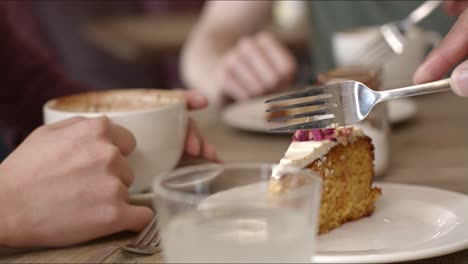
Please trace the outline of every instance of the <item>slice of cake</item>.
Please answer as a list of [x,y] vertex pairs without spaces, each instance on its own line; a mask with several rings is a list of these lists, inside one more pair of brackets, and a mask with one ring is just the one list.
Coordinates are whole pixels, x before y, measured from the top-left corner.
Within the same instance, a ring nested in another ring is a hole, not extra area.
[[341,127],[321,130],[298,131],[294,134],[293,139],[284,157],[275,171],[270,184],[270,193],[275,194],[285,192],[294,187],[301,180],[288,178],[295,175],[289,176],[275,177],[281,174],[281,169],[287,167],[295,167],[308,168],[319,174],[322,179],[322,194],[319,227],[319,234],[323,234],[342,225],[347,222],[357,220],[363,217],[371,215],[375,207],[375,202],[381,194],[381,189],[372,187],[374,172],[373,168],[374,150],[371,139],[356,127]]

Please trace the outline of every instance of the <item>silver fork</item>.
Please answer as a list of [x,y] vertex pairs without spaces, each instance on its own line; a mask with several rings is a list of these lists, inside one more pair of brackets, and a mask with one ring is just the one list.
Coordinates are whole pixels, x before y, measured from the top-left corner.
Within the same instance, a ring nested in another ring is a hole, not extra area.
[[364,47],[362,53],[360,53],[359,59],[360,63],[371,65],[379,65],[386,60],[395,55],[401,54],[403,51],[407,42],[407,31],[410,29],[426,17],[440,5],[442,1],[436,0],[426,1],[408,15],[405,19],[395,22],[385,24],[380,27],[379,34],[372,42]]
[[158,221],[158,216],[156,213],[152,220],[138,236],[138,237],[129,244],[124,246],[115,246],[107,248],[99,252],[87,259],[84,263],[101,263],[118,250],[122,250],[135,253],[147,255],[151,255],[159,253],[161,250],[159,246],[160,244],[159,228]]
[[[382,91],[373,91],[362,83],[355,81],[344,81],[332,83],[298,92],[270,99],[264,102],[269,103],[301,98],[310,99],[300,103],[286,104],[278,107],[274,105],[265,111],[269,112],[291,110],[298,112],[297,110],[308,108],[305,113],[304,111],[294,114],[273,118],[268,121],[290,121],[296,119],[302,121],[306,118],[304,122],[286,126],[270,129],[271,132],[281,132],[308,129],[326,128],[334,124],[341,126],[354,124],[366,118],[374,106],[379,103],[389,100],[403,97],[407,97],[438,92],[447,91],[451,89],[450,78],[428,83],[390,90]],[[317,107],[317,110],[309,111],[311,106]]]

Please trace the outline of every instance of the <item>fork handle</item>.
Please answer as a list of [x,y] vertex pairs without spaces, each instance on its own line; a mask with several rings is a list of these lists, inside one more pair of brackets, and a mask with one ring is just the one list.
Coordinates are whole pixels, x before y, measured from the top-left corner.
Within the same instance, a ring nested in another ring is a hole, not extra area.
[[442,2],[443,1],[438,0],[430,0],[432,1],[427,1],[420,5],[419,7],[412,11],[404,21],[406,27],[412,26],[418,23],[425,18],[437,8]]
[[451,88],[451,78],[441,80],[428,83],[401,88],[383,91],[380,91],[380,97],[378,101],[381,102],[393,99],[404,97],[409,97],[413,96],[433,93],[445,91],[449,91]]

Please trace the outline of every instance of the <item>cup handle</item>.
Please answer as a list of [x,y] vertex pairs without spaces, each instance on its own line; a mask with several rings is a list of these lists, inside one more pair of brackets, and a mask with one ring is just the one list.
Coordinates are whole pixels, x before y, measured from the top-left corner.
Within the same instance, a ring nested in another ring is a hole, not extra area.
[[432,31],[425,31],[423,37],[424,35],[424,40],[427,45],[429,45],[428,52],[432,51],[433,49],[439,45],[443,38],[438,32]]

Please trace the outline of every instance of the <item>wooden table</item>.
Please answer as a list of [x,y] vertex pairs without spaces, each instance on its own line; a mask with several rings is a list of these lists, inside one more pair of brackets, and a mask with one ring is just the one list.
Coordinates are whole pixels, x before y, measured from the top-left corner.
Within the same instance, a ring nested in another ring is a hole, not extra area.
[[[417,117],[411,121],[393,128],[391,139],[391,168],[385,176],[379,179],[381,181],[406,183],[431,186],[455,191],[468,194],[468,99],[459,98],[449,93],[436,95],[424,96],[415,99],[419,108]],[[227,162],[236,161],[250,161],[277,162],[282,156],[289,143],[289,136],[268,135],[243,132],[226,126],[214,112],[208,111],[195,113],[202,130],[208,139],[215,143],[222,158]],[[112,237],[102,239],[81,245],[63,249],[41,250],[32,252],[0,255],[0,263],[78,263],[83,261],[93,254],[111,245],[123,244],[133,238],[133,234],[119,234]],[[134,263],[159,263],[163,261],[161,255],[147,256],[142,256],[118,252],[105,262]],[[468,263],[468,249],[460,252],[426,260],[421,260],[413,263]]]
[[[86,39],[97,47],[120,59],[134,62],[138,62],[157,59],[157,56],[169,52],[179,51],[187,38],[192,28],[196,23],[198,19],[198,14],[190,13],[177,14],[161,16],[141,15],[121,16],[102,18],[91,21],[83,28],[83,33]],[[294,50],[299,49],[304,50],[308,48],[309,32],[306,28],[299,28],[283,30],[271,24],[267,29],[277,35],[280,40]]]

